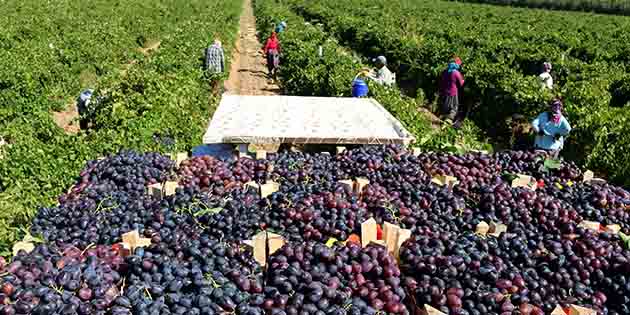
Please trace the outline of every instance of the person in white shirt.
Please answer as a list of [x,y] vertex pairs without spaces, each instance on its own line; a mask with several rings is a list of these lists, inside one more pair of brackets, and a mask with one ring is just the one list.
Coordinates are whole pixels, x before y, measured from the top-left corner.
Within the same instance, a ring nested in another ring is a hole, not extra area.
[[552,68],[552,67],[551,63],[547,62],[546,61],[543,65],[543,71],[539,76],[540,81],[543,88],[552,89],[553,89],[553,79],[550,73]]
[[364,72],[368,78],[377,83],[382,85],[389,86],[393,86],[395,83],[395,77],[393,73],[386,67],[387,61],[384,56],[379,56],[372,60],[376,65],[377,70],[364,70]]

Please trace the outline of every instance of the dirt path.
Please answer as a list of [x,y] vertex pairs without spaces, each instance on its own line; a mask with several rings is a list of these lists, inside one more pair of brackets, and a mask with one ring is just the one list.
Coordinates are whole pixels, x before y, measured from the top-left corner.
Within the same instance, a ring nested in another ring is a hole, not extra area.
[[256,33],[256,25],[251,0],[244,0],[243,8],[243,12],[240,18],[240,25],[239,36],[235,46],[235,50],[233,54],[229,77],[225,84],[226,94],[255,95],[276,95],[280,94],[280,90],[278,86],[267,78],[267,70],[265,61],[261,50],[262,46],[259,42]]
[[53,120],[57,126],[63,129],[66,134],[77,134],[80,130],[78,121],[79,115],[76,104],[72,103],[68,103],[65,110],[60,112],[51,112]]

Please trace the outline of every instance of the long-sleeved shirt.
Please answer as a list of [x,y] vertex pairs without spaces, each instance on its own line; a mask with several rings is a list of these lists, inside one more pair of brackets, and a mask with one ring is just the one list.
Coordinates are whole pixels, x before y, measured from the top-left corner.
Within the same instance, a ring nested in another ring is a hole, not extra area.
[[[546,150],[562,150],[564,142],[564,137],[568,135],[571,130],[571,126],[563,115],[557,124],[550,120],[551,114],[547,112],[542,112],[532,123],[533,130],[536,132],[535,147]],[[544,134],[539,134],[542,129]],[[555,136],[559,136],[557,141]]]
[[280,44],[277,38],[269,38],[266,43],[264,48],[264,52],[267,53],[271,50],[275,50],[279,52],[281,48],[280,49]]
[[285,28],[285,26],[282,22],[280,23],[276,26],[275,31],[278,35],[279,34],[283,32]]
[[553,79],[549,72],[544,72],[539,75],[539,79],[541,83],[542,86],[549,89],[553,89]]
[[443,96],[458,96],[458,89],[464,85],[464,79],[462,74],[458,71],[453,71],[449,73],[446,69],[442,75],[440,82],[440,94]]
[[393,73],[385,66],[384,66],[379,69],[375,71],[373,71],[368,75],[368,79],[369,78],[377,83],[382,85],[391,86],[395,84],[395,78]]
[[220,46],[213,44],[208,48],[206,52],[206,56],[205,65],[207,70],[213,73],[220,73],[224,72],[225,68],[225,59],[223,50]]
[[90,104],[91,98],[93,94],[93,90],[91,89],[87,89],[82,92],[78,98],[77,103],[78,110],[79,114],[83,115],[87,113],[88,111],[88,107]]

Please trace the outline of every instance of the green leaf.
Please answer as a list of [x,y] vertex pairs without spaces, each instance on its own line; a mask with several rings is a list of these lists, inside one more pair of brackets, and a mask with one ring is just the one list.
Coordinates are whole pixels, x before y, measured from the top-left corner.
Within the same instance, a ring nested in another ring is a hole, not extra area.
[[546,169],[550,169],[555,170],[560,168],[561,167],[561,163],[559,160],[555,159],[547,158],[546,160],[545,158],[544,164],[543,164]]
[[630,249],[630,235],[627,235],[622,232],[620,232],[618,233],[620,237],[626,248],[626,249]]
[[219,213],[224,209],[220,207],[216,207],[214,208],[208,208],[195,212],[194,215],[196,217],[202,216],[208,214],[215,214]]

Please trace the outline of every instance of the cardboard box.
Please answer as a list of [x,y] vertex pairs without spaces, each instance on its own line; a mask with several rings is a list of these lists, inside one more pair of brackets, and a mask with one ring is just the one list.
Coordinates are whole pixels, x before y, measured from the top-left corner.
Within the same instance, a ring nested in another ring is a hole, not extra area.
[[18,254],[20,250],[24,250],[27,254],[31,252],[35,249],[35,245],[33,243],[24,241],[18,241],[13,245],[12,250],[13,256],[15,256]]
[[584,172],[583,177],[583,182],[588,182],[594,178],[594,172],[588,170]]
[[374,240],[370,242],[370,243],[385,247],[387,246],[386,242],[383,240]]
[[507,231],[507,226],[503,224],[492,222],[489,225],[490,229],[488,234],[493,236],[495,237],[499,237],[502,233],[506,233]]
[[176,165],[178,168],[181,163],[183,161],[187,159],[188,159],[188,154],[184,152],[180,152],[180,153],[173,154],[173,155],[172,159],[176,161]]
[[161,198],[165,196],[170,196],[175,194],[177,187],[179,187],[178,183],[174,181],[168,181],[163,184],[160,183],[152,184],[148,186],[149,192],[149,194],[157,198]]
[[346,151],[346,150],[345,146],[337,146],[336,149],[336,153],[339,154],[340,154]]
[[164,195],[167,196],[174,195],[178,186],[179,186],[177,182],[173,181],[167,181],[164,185]]
[[569,307],[569,315],[597,315],[597,311],[592,309],[587,308],[576,305],[571,304]]
[[447,315],[439,310],[427,304],[423,304],[425,305],[420,309],[420,315]]
[[143,247],[147,247],[151,245],[151,238],[145,238],[140,236],[138,230],[133,230],[122,235],[122,241],[124,248],[128,249],[132,255],[136,248]]
[[275,182],[269,182],[262,185],[260,185],[260,194],[261,198],[264,198],[275,192],[279,190],[280,184]]
[[354,182],[351,180],[340,180],[337,182],[344,186],[353,191],[354,189]]
[[412,154],[415,156],[419,156],[421,153],[421,149],[419,148],[413,148],[412,150]]
[[245,188],[251,188],[255,189],[259,194],[260,192],[260,185],[257,183],[253,181],[250,181],[245,184]]
[[398,232],[397,243],[394,252],[394,256],[397,260],[399,258],[400,250],[400,249],[405,241],[411,237],[411,230],[409,229],[399,229]]
[[567,315],[560,305],[558,305],[551,313],[550,315]]
[[452,189],[453,187],[459,183],[459,182],[456,177],[445,175],[439,175],[432,178],[432,182],[438,185],[443,186],[445,185]]
[[484,236],[489,232],[490,228],[490,227],[486,222],[482,221],[476,225],[476,233]]
[[252,240],[243,242],[253,247],[254,258],[260,265],[264,267],[270,255],[271,255],[284,246],[286,242],[282,236],[277,234],[265,231],[261,231],[252,238]]
[[265,150],[257,150],[256,153],[256,159],[266,159],[267,157],[267,151]]
[[361,224],[361,241],[362,247],[366,247],[369,243],[377,240],[377,231],[376,222],[374,218],[370,218]]
[[583,177],[583,182],[587,182],[594,183],[602,184],[606,183],[606,180],[599,178],[594,177],[594,173],[592,171],[588,170],[584,172]]
[[266,243],[266,239],[267,239],[265,231],[261,231],[252,238],[253,248],[254,258],[261,266],[265,266],[267,261],[266,248],[267,244]]
[[385,241],[388,252],[392,253],[395,251],[397,243],[398,243],[398,236],[400,228],[397,226],[388,222],[384,222],[383,227],[383,240]]
[[583,228],[592,230],[598,232],[600,231],[600,226],[602,225],[598,222],[585,220],[581,222],[580,223],[578,226]]
[[253,181],[250,181],[245,184],[245,188],[249,188],[253,189],[258,192],[262,199],[273,193],[279,190],[280,184],[272,181],[261,185]]
[[162,185],[158,183],[154,184],[152,184],[148,186],[149,194],[155,197],[156,198],[162,198]]
[[268,232],[267,233],[267,234],[268,255],[271,255],[284,246],[285,242],[284,238],[280,235],[274,233]]
[[536,179],[532,177],[527,175],[517,174],[517,179],[516,177],[513,181],[512,179],[511,187],[515,188],[516,187],[522,187],[527,188],[531,190],[536,190],[537,188],[537,184]]
[[605,226],[605,231],[609,233],[616,234],[618,234],[621,230],[621,226],[618,224],[611,224],[613,225],[609,225]]
[[370,182],[367,178],[359,177],[358,179],[357,177],[354,183],[354,191],[359,195],[361,195],[365,186],[367,186]]

